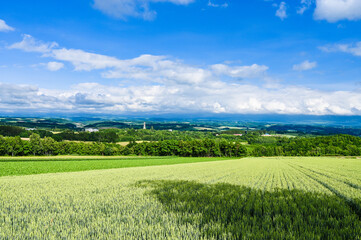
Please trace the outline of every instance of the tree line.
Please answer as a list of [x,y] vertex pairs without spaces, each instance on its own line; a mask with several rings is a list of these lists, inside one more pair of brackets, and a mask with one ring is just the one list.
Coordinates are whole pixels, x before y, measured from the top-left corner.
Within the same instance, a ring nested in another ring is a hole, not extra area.
[[38,156],[51,155],[107,155],[105,156],[117,155],[167,156],[200,157],[231,157],[254,156],[322,156],[338,155],[341,156],[361,156],[361,138],[348,135],[341,135],[317,137],[286,139],[288,138],[260,138],[264,140],[255,140],[249,145],[244,145],[240,142],[223,139],[213,139],[173,140],[155,141],[138,143],[132,140],[125,147],[115,143],[96,142],[55,141],[52,137],[46,137],[42,138],[39,134],[33,133],[28,140],[22,140],[19,136],[13,137],[4,137],[0,135],[0,156],[25,156],[34,155]]
[[156,156],[173,156],[196,157],[236,157],[245,156],[247,152],[246,148],[239,143],[230,142],[225,140],[219,141],[207,139],[186,141],[178,140],[167,140],[155,142],[148,142],[138,143],[131,141],[128,145],[124,146],[114,143],[90,142],[78,142],[64,141],[58,142],[50,137],[41,138],[39,134],[34,133],[30,137],[29,141],[23,140],[18,136],[14,137],[6,137],[0,136],[0,156],[28,156],[32,155],[37,156],[64,155],[102,155],[106,156],[119,155],[133,155]]
[[[0,135],[10,137],[20,136],[22,138],[29,138],[34,133],[39,134],[41,138],[50,137],[58,142],[66,140],[73,141],[95,142],[114,143],[119,142],[142,141],[153,141],[176,140],[190,141],[196,139],[224,139],[228,141],[241,141],[250,142],[267,132],[264,130],[253,130],[248,132],[241,130],[228,130],[219,132],[201,131],[157,130],[149,129],[118,129],[114,128],[108,129],[101,129],[95,132],[79,131],[75,131],[70,129],[62,130],[55,132],[43,129],[27,129],[15,126],[0,126]],[[235,135],[236,134],[243,134],[243,136]]]
[[59,142],[64,140],[75,141],[103,142],[110,143],[136,141],[152,141],[175,140],[180,140],[189,141],[195,139],[215,138],[215,133],[196,131],[177,131],[179,130],[171,131],[167,130],[137,129],[117,129],[113,128],[109,129],[101,129],[97,132],[77,131],[69,129],[63,130],[55,133],[49,130],[39,129],[28,130],[24,128],[15,126],[0,126],[0,135],[8,137],[20,136],[22,138],[29,138],[34,133],[39,134],[41,138],[50,137]]
[[254,156],[335,156],[361,156],[361,138],[359,137],[348,135],[335,135],[333,136],[325,136],[302,138],[286,139],[288,138],[271,138],[267,139],[268,142],[261,143],[255,139],[253,142],[253,148],[249,155]]

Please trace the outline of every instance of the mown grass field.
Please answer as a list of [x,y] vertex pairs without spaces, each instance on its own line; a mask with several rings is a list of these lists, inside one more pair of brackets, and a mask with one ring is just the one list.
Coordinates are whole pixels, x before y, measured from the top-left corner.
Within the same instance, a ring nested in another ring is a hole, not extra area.
[[328,157],[318,158],[295,157],[293,158],[247,158],[236,160],[190,163],[183,164],[61,173],[56,173],[22,176],[8,176],[0,177],[0,239],[361,239],[361,159]]

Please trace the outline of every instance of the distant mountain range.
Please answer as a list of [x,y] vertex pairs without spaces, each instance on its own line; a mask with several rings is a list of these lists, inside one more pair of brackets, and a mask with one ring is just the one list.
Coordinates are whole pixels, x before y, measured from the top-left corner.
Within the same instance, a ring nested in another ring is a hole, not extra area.
[[149,113],[128,114],[120,115],[106,115],[66,113],[65,114],[39,113],[20,113],[8,114],[10,113],[2,114],[0,112],[0,117],[15,117],[26,118],[30,117],[35,118],[56,118],[67,119],[71,121],[78,122],[109,121],[125,120],[138,121],[149,121],[160,122],[179,121],[184,122],[186,121],[197,122],[220,121],[244,123],[259,123],[282,124],[290,124],[313,125],[347,127],[361,127],[361,116],[350,116],[328,115],[324,115],[320,116],[316,115],[291,115],[269,114],[192,114],[164,114],[160,115]]

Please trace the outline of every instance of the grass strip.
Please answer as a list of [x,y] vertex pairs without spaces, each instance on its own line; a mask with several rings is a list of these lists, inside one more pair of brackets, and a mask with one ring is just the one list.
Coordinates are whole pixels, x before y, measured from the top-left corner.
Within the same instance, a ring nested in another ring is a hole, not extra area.
[[84,158],[54,158],[54,161],[50,158],[35,158],[12,160],[0,161],[0,176],[29,175],[46,173],[69,172],[85,171],[89,170],[108,169],[120,168],[139,167],[147,166],[168,165],[190,163],[228,160],[232,158],[192,158],[170,157],[144,157],[122,158],[121,157],[115,158],[102,157],[92,158],[82,157]]

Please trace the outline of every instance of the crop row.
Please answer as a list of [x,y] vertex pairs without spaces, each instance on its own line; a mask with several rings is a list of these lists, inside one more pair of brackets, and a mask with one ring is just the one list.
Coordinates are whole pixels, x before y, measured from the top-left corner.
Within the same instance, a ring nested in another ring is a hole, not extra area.
[[[244,239],[248,238],[255,239],[327,239],[331,236],[335,239],[358,239],[361,235],[361,223],[357,214],[353,212],[345,201],[337,196],[297,190],[275,190],[271,192],[253,189],[224,183],[211,185],[185,181],[147,181],[140,184],[153,186],[151,193],[164,205],[166,210],[178,214],[183,221],[199,227],[203,237],[209,239]],[[191,213],[197,217],[192,217]]]
[[[332,239],[361,239],[360,215],[357,208],[360,198],[360,190],[346,182],[348,181],[358,186],[357,173],[361,176],[361,167],[357,161],[337,158],[245,158],[237,160],[189,163],[174,165],[101,170],[71,173],[63,173],[0,177],[0,239],[173,239]],[[327,165],[335,166],[328,169]]]

